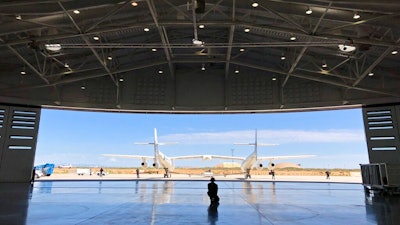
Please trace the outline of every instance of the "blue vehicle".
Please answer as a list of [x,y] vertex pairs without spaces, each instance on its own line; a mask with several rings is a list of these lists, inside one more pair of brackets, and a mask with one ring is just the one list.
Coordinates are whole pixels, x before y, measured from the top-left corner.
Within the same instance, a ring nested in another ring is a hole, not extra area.
[[55,165],[50,163],[46,163],[46,164],[39,165],[34,167],[35,173],[35,178],[38,178],[44,176],[50,176],[53,172]]

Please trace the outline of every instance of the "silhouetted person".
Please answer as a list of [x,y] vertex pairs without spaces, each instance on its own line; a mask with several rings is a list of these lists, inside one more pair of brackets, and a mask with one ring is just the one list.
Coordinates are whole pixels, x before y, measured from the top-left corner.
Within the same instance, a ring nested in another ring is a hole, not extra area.
[[139,169],[137,167],[136,172],[137,178],[139,178]]
[[270,171],[270,175],[271,175],[273,180],[275,180],[275,172],[276,171],[272,170]]
[[330,171],[325,171],[326,177],[326,179],[330,179]]
[[210,206],[218,206],[219,202],[218,191],[218,186],[215,182],[215,180],[213,177],[209,180],[212,182],[208,183],[208,191],[207,193],[210,198]]
[[103,168],[100,168],[99,176],[102,177],[103,175],[103,170],[104,172]]

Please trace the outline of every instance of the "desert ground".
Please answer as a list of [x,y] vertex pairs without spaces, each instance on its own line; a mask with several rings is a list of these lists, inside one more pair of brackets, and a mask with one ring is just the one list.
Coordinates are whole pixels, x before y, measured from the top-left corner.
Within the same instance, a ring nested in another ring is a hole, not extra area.
[[[179,180],[206,180],[210,179],[210,171],[217,180],[244,180],[244,175],[239,168],[218,168],[214,167],[210,168],[176,168],[171,174],[170,178],[163,178],[164,170],[162,169],[148,168],[103,168],[107,175],[100,177],[96,175],[100,168],[91,168],[92,174],[77,175],[77,170],[76,166],[71,168],[55,168],[52,175],[39,178],[38,180],[95,180],[99,179],[106,180],[131,180],[135,179],[150,180],[166,179]],[[252,170],[251,173],[251,181],[275,181],[328,182],[361,183],[361,177],[360,170],[338,169],[329,169],[330,173],[330,179],[327,179],[325,172],[328,169],[316,169],[294,168],[275,169],[275,179],[272,179],[268,169]],[[137,178],[136,169],[139,169],[139,176]]]

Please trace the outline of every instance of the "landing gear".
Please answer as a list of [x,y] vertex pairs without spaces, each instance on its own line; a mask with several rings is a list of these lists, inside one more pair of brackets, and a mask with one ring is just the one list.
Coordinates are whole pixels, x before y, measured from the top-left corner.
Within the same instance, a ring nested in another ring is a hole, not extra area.
[[250,169],[246,169],[245,178],[246,179],[247,179],[251,178],[250,171]]
[[164,174],[164,178],[171,178],[171,174],[169,173],[168,168],[164,168],[165,172]]

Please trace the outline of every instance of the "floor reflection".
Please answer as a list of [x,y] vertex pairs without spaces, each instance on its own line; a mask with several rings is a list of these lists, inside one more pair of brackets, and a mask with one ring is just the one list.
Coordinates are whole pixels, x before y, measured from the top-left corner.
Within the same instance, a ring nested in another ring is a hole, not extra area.
[[369,194],[367,192],[366,196],[365,201],[366,214],[367,218],[379,225],[396,225],[400,224],[400,195],[393,196],[389,196],[378,194],[373,193]]
[[241,182],[219,181],[219,194],[221,201],[218,208],[210,208],[207,193],[207,181],[166,181],[120,181],[60,182],[35,182],[32,190],[31,184],[0,183],[0,224],[82,224],[209,224],[213,225],[218,224],[305,224],[309,225],[324,224],[363,224],[396,225],[400,224],[400,196],[364,195],[362,185],[350,184],[297,183],[283,182],[253,182],[245,181]]

